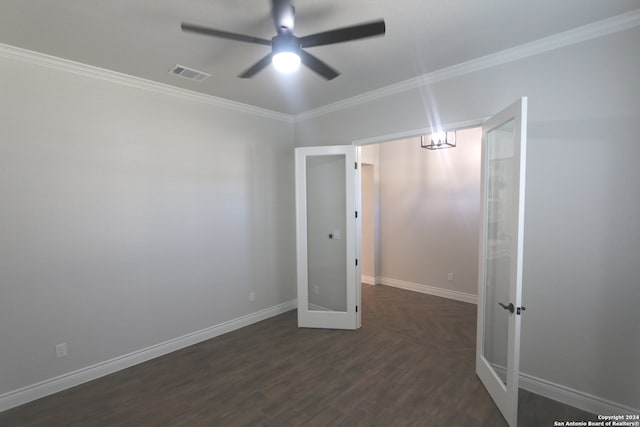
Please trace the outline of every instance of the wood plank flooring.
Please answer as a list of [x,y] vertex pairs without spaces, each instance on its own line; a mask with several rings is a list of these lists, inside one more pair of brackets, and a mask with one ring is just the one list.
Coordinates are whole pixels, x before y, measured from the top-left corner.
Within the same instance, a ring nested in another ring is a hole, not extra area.
[[[295,311],[290,312],[19,407],[0,413],[0,426],[257,426],[507,426],[474,372],[476,309],[474,305],[388,287],[363,285],[363,327],[357,331],[297,329]],[[593,415],[521,390],[519,426],[552,426],[554,420],[594,420]]]

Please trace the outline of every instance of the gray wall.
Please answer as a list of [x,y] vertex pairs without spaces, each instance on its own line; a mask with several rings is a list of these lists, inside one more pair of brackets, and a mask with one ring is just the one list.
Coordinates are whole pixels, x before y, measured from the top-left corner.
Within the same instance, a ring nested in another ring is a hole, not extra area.
[[400,92],[323,114],[308,114],[296,123],[296,144],[311,145],[349,144],[355,140],[427,127],[436,116],[445,124],[487,117],[522,96],[529,95],[529,120],[524,250],[524,303],[528,308],[523,320],[521,369],[526,375],[633,408],[640,408],[640,323],[637,308],[640,304],[640,198],[638,194],[640,147],[640,87],[638,83],[640,28],[635,28],[445,80],[417,89]]
[[[0,361],[0,396],[4,393],[127,354],[295,299],[293,122],[257,115],[152,91],[0,57]],[[56,360],[54,345],[66,341],[70,355]],[[256,302],[249,302],[249,291],[256,291]]]

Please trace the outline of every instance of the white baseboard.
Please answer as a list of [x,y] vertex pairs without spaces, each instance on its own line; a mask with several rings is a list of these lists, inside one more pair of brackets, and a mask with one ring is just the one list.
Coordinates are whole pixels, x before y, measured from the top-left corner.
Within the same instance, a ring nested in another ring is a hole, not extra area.
[[[296,300],[287,302],[192,333],[134,352],[53,378],[0,395],[0,412],[110,374],[218,336],[269,318],[296,308]],[[525,373],[520,373],[520,388],[575,407],[594,414],[640,414],[640,409],[636,409],[530,375]],[[442,291],[453,292],[427,286],[380,277],[378,283],[391,286],[458,300],[475,303],[475,295],[473,301],[465,300],[441,294]],[[425,288],[436,289],[438,293],[425,292]]]
[[[594,414],[640,414],[640,409],[636,409],[596,396],[520,372],[519,386],[523,389]],[[395,279],[379,277],[377,283],[385,285],[466,302],[477,304],[477,295],[470,294]],[[504,368],[493,366],[497,371],[501,370],[504,374]]]
[[369,284],[370,285],[374,285],[376,284],[376,280],[375,277],[369,276],[361,275],[361,283]]
[[436,287],[432,286],[410,282],[384,277],[379,277],[377,283],[384,285],[436,296],[470,303],[477,304],[477,296],[473,294]]
[[613,414],[620,415],[624,414],[633,415],[640,414],[640,409],[636,409],[596,396],[555,383],[532,376],[525,373],[520,373],[520,388],[543,396],[551,399],[580,409],[594,414],[609,415]]
[[[521,372],[519,378],[519,388],[574,407],[597,415],[633,415],[640,414],[640,410],[636,409],[583,392]],[[506,377],[506,368],[500,365],[492,364],[493,368],[502,378]]]
[[198,331],[143,349],[90,366],[0,395],[0,412],[64,390],[133,366],[192,345],[221,335],[266,319],[291,310],[297,308],[296,299],[277,305]]

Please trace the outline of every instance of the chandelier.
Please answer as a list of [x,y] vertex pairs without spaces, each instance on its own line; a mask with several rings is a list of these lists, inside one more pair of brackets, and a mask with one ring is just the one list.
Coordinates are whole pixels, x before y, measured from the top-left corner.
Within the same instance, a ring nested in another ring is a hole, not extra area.
[[[425,134],[421,136],[421,147],[426,149],[433,150],[456,147],[456,131],[450,132],[439,132],[428,135],[427,134],[428,138],[425,138]],[[427,142],[427,140],[431,142]]]

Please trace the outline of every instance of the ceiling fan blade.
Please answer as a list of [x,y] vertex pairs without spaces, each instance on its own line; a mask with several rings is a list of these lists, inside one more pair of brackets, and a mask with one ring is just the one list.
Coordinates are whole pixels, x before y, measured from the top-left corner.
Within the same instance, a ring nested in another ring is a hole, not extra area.
[[250,43],[271,46],[271,41],[266,39],[219,30],[186,23],[182,23],[181,26],[182,31],[217,37],[232,40]]
[[273,54],[271,52],[242,73],[237,77],[244,78],[251,78],[260,71],[267,67],[271,62]]
[[302,48],[326,45],[360,39],[385,34],[386,28],[384,19],[378,21],[356,25],[323,32],[305,36],[299,38]]
[[306,66],[326,79],[331,80],[339,75],[339,73],[321,60],[305,51],[301,50],[300,52],[301,62]]

